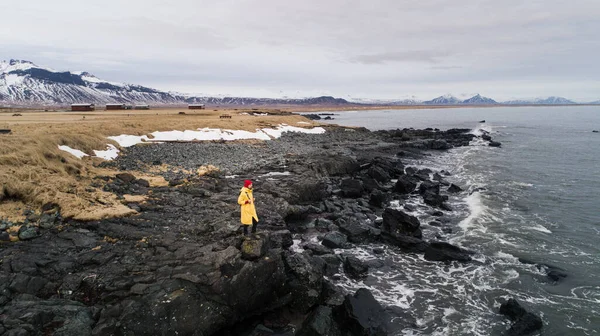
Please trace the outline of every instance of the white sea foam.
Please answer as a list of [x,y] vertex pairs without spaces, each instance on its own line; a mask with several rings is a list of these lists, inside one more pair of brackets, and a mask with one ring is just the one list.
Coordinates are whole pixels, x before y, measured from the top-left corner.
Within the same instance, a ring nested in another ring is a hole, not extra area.
[[485,210],[485,207],[482,202],[481,194],[477,191],[478,192],[474,192],[466,198],[466,202],[468,205],[470,212],[467,218],[466,218],[459,223],[459,225],[463,230],[467,230],[474,225],[477,220],[482,216]]
[[535,224],[535,225],[529,227],[529,229],[545,233],[550,234],[552,234],[552,231],[539,224]]

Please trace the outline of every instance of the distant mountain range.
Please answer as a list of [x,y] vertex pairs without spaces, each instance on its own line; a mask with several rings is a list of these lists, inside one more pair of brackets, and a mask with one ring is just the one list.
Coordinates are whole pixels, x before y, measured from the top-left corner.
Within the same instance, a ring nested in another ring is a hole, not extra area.
[[[102,80],[87,72],[56,71],[49,68],[41,67],[29,61],[21,60],[0,61],[0,104],[16,106],[55,105],[67,105],[73,103],[93,103],[97,104],[114,103],[142,103],[160,105],[167,105],[197,103],[203,103],[209,105],[234,105],[238,106],[263,105],[362,105],[376,104],[397,105],[492,105],[496,104],[527,105],[535,104],[548,105],[577,104],[571,100],[560,97],[551,97],[542,99],[524,100],[515,100],[504,102],[498,102],[493,99],[476,94],[461,99],[449,94],[426,101],[421,101],[413,97],[401,100],[370,100],[364,99],[352,101],[328,96],[292,99],[278,98],[218,97],[200,97],[170,92],[166,92],[138,85],[119,83]],[[600,104],[599,100],[589,104]]]

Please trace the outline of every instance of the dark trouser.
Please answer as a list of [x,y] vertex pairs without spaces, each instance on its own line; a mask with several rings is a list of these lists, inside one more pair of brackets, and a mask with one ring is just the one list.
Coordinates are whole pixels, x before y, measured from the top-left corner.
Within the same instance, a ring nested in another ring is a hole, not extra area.
[[[259,222],[255,220],[257,219],[252,218],[252,233],[255,233],[257,228],[258,223]],[[250,225],[242,225],[243,229],[244,235],[247,235],[248,233],[248,226]]]

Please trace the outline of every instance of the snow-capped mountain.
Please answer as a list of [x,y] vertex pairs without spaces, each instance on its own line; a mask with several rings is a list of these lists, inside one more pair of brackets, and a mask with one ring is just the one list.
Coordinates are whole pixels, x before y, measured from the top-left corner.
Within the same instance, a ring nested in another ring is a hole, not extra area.
[[494,100],[490,98],[479,95],[481,94],[476,94],[476,95],[472,97],[462,101],[462,104],[468,104],[481,105],[492,104],[496,104],[498,103]]
[[0,103],[11,105],[64,105],[74,103],[93,103],[97,104],[112,103],[182,104],[191,103],[202,103],[214,105],[336,105],[350,104],[345,100],[328,96],[298,99],[250,98],[242,97],[192,97],[181,94],[166,92],[138,85],[119,83],[102,80],[87,72],[56,71],[46,67],[42,67],[25,60],[0,61]]
[[476,105],[497,104],[497,102],[490,98],[479,95],[481,94],[467,95],[461,95],[461,98],[457,98],[456,96],[450,94],[446,94],[446,95],[438,97],[428,101],[423,102],[424,104],[433,105],[454,105],[463,104]]
[[503,102],[503,104],[516,105],[560,105],[577,104],[577,103],[566,98],[560,97],[553,96],[545,98],[539,98],[524,100],[514,100]]
[[454,96],[450,94],[446,94],[446,95],[441,96],[428,101],[423,102],[424,104],[433,105],[452,105],[461,103],[462,101]]
[[140,102],[164,104],[182,102],[181,98],[168,93],[142,86],[111,82],[101,80],[86,72],[77,73],[56,71],[52,69],[40,66],[28,61],[14,60],[0,62],[0,101],[11,104],[20,105],[43,104],[63,104],[88,102],[99,103],[131,103]]

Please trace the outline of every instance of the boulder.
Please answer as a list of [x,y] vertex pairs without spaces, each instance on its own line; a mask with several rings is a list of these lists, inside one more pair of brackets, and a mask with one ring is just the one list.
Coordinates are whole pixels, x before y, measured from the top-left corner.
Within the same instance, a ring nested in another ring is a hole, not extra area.
[[343,248],[347,247],[347,236],[340,232],[334,231],[326,234],[323,239],[321,243],[325,246],[329,248]]
[[317,306],[305,320],[297,334],[297,336],[343,336],[336,321],[334,320],[332,308],[325,306]]
[[323,245],[310,242],[312,243],[306,243],[302,245],[303,249],[311,251],[314,255],[319,255],[330,254],[334,252],[329,248]]
[[431,242],[425,251],[424,259],[431,261],[441,261],[446,262],[453,261],[466,262],[471,261],[471,256],[472,252],[463,249],[445,242]]
[[39,236],[39,229],[36,227],[31,227],[23,226],[19,229],[18,236],[20,240],[28,240],[33,239]]
[[398,247],[407,252],[412,252],[416,253],[419,252],[423,252],[428,248],[428,243],[419,238],[414,237],[410,236],[400,235],[393,235],[385,233],[381,235],[384,241],[391,245]]
[[269,235],[270,239],[270,247],[273,248],[279,248],[286,249],[293,245],[293,240],[291,232],[288,230],[278,230],[280,231],[275,231],[270,233]]
[[419,220],[415,217],[409,215],[402,211],[390,208],[385,208],[383,215],[383,221],[382,230],[394,236],[399,235],[406,235],[418,238],[422,238],[422,233],[420,228],[420,224]]
[[381,183],[385,183],[391,179],[390,174],[387,173],[382,167],[378,166],[372,166],[368,171],[368,175],[374,179]]
[[552,269],[548,271],[547,276],[550,280],[554,282],[558,282],[567,277],[568,276],[565,272],[558,269]]
[[440,208],[444,210],[451,211],[452,209],[446,204],[444,203],[448,200],[448,196],[431,193],[425,193],[423,196],[424,203],[431,206]]
[[356,257],[352,256],[349,256],[344,259],[343,268],[346,274],[351,278],[355,279],[359,279],[366,278],[368,274],[369,267],[362,261]]
[[435,140],[430,140],[429,144],[429,148],[435,150],[444,150],[451,149],[452,147],[447,141],[438,139],[433,139]]
[[269,247],[269,240],[266,238],[246,238],[242,243],[241,248],[242,258],[246,260],[255,260],[260,258],[264,256]]
[[121,181],[125,183],[130,183],[136,180],[135,176],[129,173],[118,173],[120,174],[116,174],[116,178]]
[[350,198],[358,198],[362,196],[364,191],[363,185],[362,184],[360,180],[352,179],[343,179],[340,186],[343,196]]
[[490,141],[488,145],[492,147],[501,147],[501,143],[496,141]]
[[447,190],[448,192],[453,193],[457,193],[462,191],[464,190],[455,184],[451,184]]
[[339,266],[340,266],[342,262],[342,258],[338,255],[334,254],[327,254],[325,255],[318,256],[326,262],[325,270],[325,274],[328,276],[332,276],[338,273],[339,273]]
[[306,313],[312,307],[318,303],[322,292],[324,269],[319,267],[314,262],[313,258],[305,254],[287,252],[284,257],[285,265],[287,270],[288,278],[287,284],[290,291],[292,300],[290,304],[291,309],[299,312]]
[[440,190],[440,184],[439,182],[427,181],[423,181],[419,186],[419,192],[422,196],[428,193],[436,194],[439,194]]
[[395,192],[402,194],[408,194],[414,191],[417,186],[416,179],[410,175],[403,175],[398,178],[394,188]]
[[347,235],[349,241],[355,243],[363,243],[371,240],[371,228],[367,225],[362,223],[358,220],[353,218],[348,218],[347,220],[343,219],[339,219],[337,222],[340,228],[340,231]]
[[511,336],[522,336],[529,335],[543,328],[543,323],[540,317],[524,309],[516,300],[511,298],[500,306],[500,314],[507,316],[513,323],[509,330],[504,334]]
[[389,332],[389,322],[390,318],[388,314],[383,308],[375,299],[369,290],[361,288],[353,295],[347,295],[342,305],[336,309],[335,314],[336,320],[341,327],[343,332],[347,335],[376,336],[387,336]]
[[383,192],[379,190],[374,190],[371,194],[369,200],[369,204],[372,206],[380,208],[384,206],[387,202],[388,200],[387,195]]

